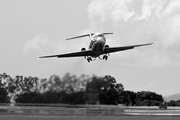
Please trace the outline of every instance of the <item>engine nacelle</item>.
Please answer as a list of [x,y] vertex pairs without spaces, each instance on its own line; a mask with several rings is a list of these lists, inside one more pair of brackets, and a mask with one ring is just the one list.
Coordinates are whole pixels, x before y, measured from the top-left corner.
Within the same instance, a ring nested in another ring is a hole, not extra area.
[[105,48],[109,48],[109,45],[105,45]]
[[81,51],[85,51],[87,49],[83,48],[82,47]]

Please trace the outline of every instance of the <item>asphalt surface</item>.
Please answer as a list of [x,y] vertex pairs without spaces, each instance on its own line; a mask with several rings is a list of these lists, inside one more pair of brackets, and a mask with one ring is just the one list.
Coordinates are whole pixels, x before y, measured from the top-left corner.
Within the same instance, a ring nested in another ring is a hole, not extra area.
[[132,108],[134,107],[128,108],[124,107],[112,106],[79,106],[60,106],[56,107],[46,106],[0,106],[0,120],[73,120],[122,120],[153,120],[180,120],[180,109],[176,109],[160,110],[156,108]]

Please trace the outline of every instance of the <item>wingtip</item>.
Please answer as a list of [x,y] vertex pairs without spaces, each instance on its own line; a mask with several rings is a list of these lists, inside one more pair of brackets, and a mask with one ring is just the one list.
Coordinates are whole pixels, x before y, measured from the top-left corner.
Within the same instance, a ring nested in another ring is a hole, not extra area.
[[155,43],[146,43],[148,44],[143,44],[146,45],[153,45]]

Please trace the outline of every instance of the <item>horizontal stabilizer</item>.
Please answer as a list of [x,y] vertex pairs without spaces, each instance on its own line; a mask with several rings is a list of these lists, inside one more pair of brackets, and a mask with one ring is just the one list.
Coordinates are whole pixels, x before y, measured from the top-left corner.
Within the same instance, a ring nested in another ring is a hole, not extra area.
[[[90,36],[90,34],[92,35],[96,33],[91,33],[89,34],[87,34],[74,37],[68,38],[65,40],[69,40],[78,38]],[[105,35],[112,34],[114,33],[112,33],[101,33]]]
[[112,34],[114,33],[103,33],[105,35]]
[[86,34],[84,35],[73,37],[65,39],[68,40],[79,38],[89,36],[89,34]]

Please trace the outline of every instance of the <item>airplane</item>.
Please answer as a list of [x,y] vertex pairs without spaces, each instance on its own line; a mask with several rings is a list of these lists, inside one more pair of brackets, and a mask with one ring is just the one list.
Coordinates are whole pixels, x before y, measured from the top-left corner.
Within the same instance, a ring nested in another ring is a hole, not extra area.
[[[101,60],[107,60],[110,55],[110,53],[118,52],[119,51],[123,51],[131,49],[135,49],[133,48],[142,46],[151,45],[154,43],[141,44],[137,45],[124,46],[116,47],[109,47],[109,45],[106,45],[106,40],[105,35],[112,34],[114,33],[90,33],[88,34],[78,36],[74,37],[72,37],[65,40],[70,40],[78,38],[85,37],[89,36],[90,40],[91,40],[89,46],[87,50],[85,49],[87,48],[82,48],[81,51],[77,52],[68,53],[64,54],[53,55],[47,56],[42,56],[38,58],[46,58],[55,57],[59,58],[72,57],[84,57],[88,62],[92,61],[92,59],[93,57],[95,61],[97,57],[98,58]],[[103,55],[103,57],[102,58],[99,56]]]

